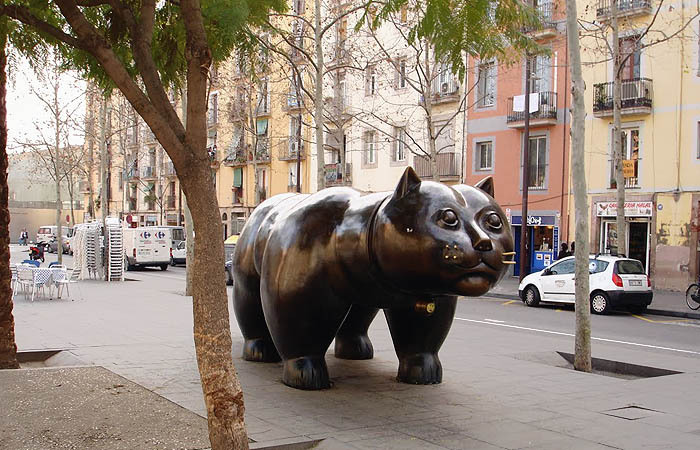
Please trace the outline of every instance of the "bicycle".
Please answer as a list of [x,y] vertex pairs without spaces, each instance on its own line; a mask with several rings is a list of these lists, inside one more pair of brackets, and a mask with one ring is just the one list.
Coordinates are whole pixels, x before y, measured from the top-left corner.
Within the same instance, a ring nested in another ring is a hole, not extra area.
[[690,284],[686,291],[686,302],[688,306],[691,310],[698,310],[700,307],[700,276],[698,282]]

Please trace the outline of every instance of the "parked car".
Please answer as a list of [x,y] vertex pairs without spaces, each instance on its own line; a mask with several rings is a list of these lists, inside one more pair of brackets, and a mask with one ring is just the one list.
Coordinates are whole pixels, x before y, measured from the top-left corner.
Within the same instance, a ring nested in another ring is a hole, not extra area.
[[175,266],[178,264],[186,264],[186,252],[187,254],[186,245],[186,241],[179,241],[176,247],[172,248],[171,253],[171,258],[170,262],[171,266]]
[[[72,254],[70,243],[70,238],[64,236],[62,242],[63,254]],[[48,253],[57,253],[58,241],[54,236],[50,242],[49,241],[48,248]]]
[[[597,314],[604,314],[614,308],[625,307],[638,312],[645,310],[652,301],[653,294],[650,281],[640,261],[628,258],[609,255],[590,256],[589,262],[591,311]],[[561,259],[547,268],[524,277],[519,286],[519,297],[528,306],[536,306],[541,302],[575,303],[575,259],[573,256]]]
[[232,260],[229,260],[225,262],[226,283],[226,285],[233,285],[232,263]]

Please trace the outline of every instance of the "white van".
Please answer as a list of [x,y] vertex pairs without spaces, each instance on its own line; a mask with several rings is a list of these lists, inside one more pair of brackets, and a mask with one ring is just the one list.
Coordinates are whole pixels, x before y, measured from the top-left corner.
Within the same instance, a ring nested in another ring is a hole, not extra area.
[[123,228],[123,246],[125,254],[125,266],[126,270],[131,270],[137,267],[159,267],[163,270],[167,270],[171,260],[172,242],[171,230],[165,227],[151,226],[146,227],[130,228]]
[[[50,252],[50,244],[57,238],[57,226],[53,225],[46,225],[40,227],[37,232],[37,238],[36,242],[39,243],[43,242],[47,252]],[[73,236],[73,228],[66,225],[62,227],[64,253],[68,253],[69,245],[70,238]]]

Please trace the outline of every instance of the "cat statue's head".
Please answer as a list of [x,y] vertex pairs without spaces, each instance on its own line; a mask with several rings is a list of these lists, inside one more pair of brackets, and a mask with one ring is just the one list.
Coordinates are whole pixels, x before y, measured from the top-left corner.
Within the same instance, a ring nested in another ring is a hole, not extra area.
[[404,173],[394,192],[378,211],[372,227],[372,253],[381,275],[400,290],[430,295],[454,295],[475,296],[485,294],[502,278],[513,259],[514,243],[509,224],[504,213],[494,199],[493,182],[490,177],[473,186],[463,185],[449,186],[438,182],[422,181],[410,166]]

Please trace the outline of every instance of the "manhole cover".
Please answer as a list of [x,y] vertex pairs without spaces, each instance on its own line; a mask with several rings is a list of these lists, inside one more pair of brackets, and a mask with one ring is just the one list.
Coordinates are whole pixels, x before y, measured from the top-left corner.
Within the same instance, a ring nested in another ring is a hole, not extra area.
[[610,410],[604,411],[601,413],[603,414],[628,420],[636,420],[652,416],[658,414],[662,414],[662,412],[638,406],[628,406],[626,407],[618,408]]

